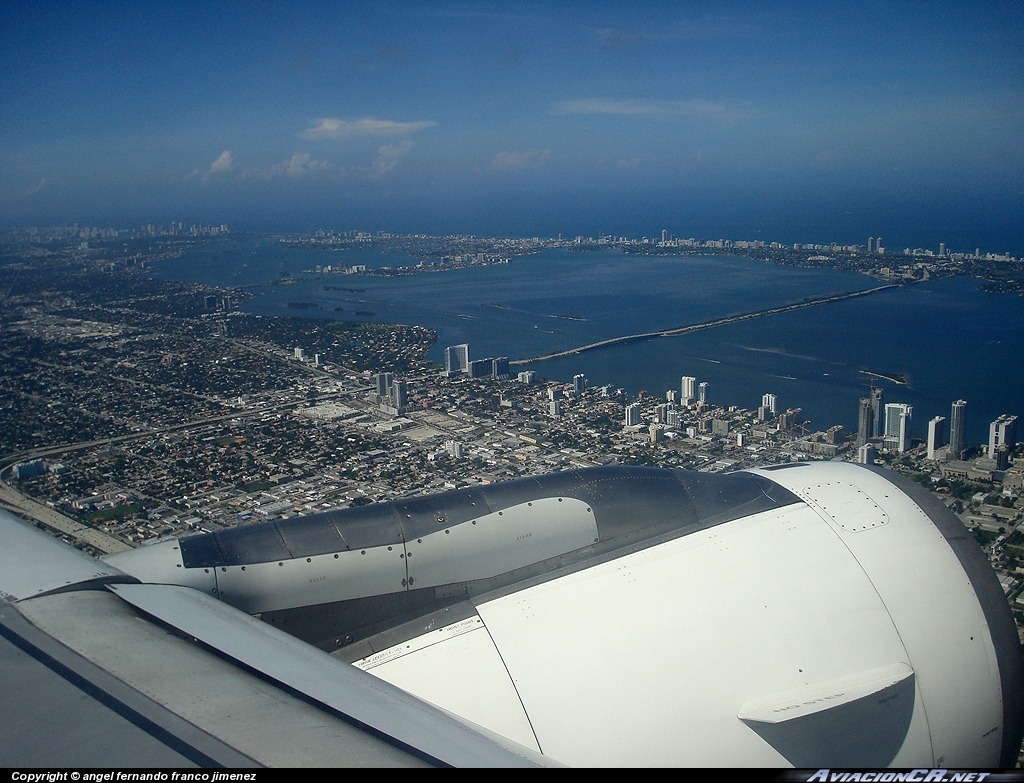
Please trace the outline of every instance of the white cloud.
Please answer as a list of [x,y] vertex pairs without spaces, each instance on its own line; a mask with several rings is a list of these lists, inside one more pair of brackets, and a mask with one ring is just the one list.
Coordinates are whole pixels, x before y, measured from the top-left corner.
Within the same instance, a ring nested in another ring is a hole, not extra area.
[[329,175],[335,176],[344,175],[346,171],[329,161],[314,158],[308,153],[300,153],[296,152],[285,161],[262,168],[247,168],[241,171],[241,178],[245,180],[267,180],[285,178],[295,181],[312,179]]
[[213,161],[208,170],[194,169],[184,178],[188,180],[200,178],[204,181],[208,181],[212,176],[225,174],[234,170],[234,160],[232,154],[229,150],[225,150]]
[[414,145],[412,141],[406,140],[396,145],[384,145],[378,148],[378,157],[371,163],[370,174],[374,177],[381,177],[392,173],[399,165],[401,161]]
[[229,150],[224,150],[210,166],[209,173],[212,175],[231,171],[234,166],[234,162],[232,154]]
[[684,101],[654,101],[648,100],[591,98],[565,101],[557,104],[552,108],[552,115],[567,115],[594,114],[676,116],[715,120],[721,122],[732,122],[745,116],[747,112],[744,106],[731,102],[702,101],[698,100]]
[[273,176],[285,176],[295,180],[307,178],[333,171],[336,167],[328,161],[315,159],[308,153],[295,153],[288,160],[270,167],[268,172]]
[[347,121],[337,118],[317,118],[315,126],[297,134],[301,138],[310,140],[348,138],[356,136],[398,136],[405,135],[436,126],[437,122],[425,121],[402,122],[387,120],[380,120],[368,117],[353,121]]
[[551,149],[530,149],[523,151],[499,151],[488,166],[488,170],[498,172],[519,171],[529,167],[537,168],[551,157]]

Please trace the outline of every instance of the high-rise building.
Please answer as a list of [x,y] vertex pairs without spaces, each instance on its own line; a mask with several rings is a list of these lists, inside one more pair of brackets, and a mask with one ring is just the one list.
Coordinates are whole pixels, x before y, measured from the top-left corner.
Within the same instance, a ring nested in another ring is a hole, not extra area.
[[777,431],[787,431],[796,428],[802,421],[802,408],[796,408],[794,409],[788,409],[777,416]]
[[901,453],[909,450],[911,444],[910,425],[912,414],[912,407],[908,405],[899,403],[885,404],[885,429],[883,439],[884,444],[887,449]]
[[868,252],[873,252],[874,248],[874,237],[869,237],[867,247]]
[[562,409],[560,400],[550,400],[549,403],[549,415],[556,418],[562,416]]
[[883,390],[879,387],[872,387],[870,395],[871,397],[873,417],[873,437],[881,437],[883,434],[884,425],[883,418]]
[[873,423],[874,419],[871,397],[860,398],[858,410],[858,432],[856,442],[856,446],[862,446],[868,442],[873,436]]
[[492,378],[497,379],[504,379],[510,377],[510,370],[508,357],[499,357],[492,360]]
[[525,371],[518,373],[517,380],[521,383],[527,384],[531,384],[535,382],[536,378],[536,371]]
[[461,345],[450,346],[445,349],[445,370],[447,374],[467,373],[469,369],[469,355],[468,344],[459,344]]
[[927,446],[927,458],[935,461],[938,450],[945,444],[945,417],[935,416],[930,420],[928,425]]
[[775,394],[767,393],[762,396],[762,406],[770,412],[773,417],[778,413],[777,405],[777,397]]
[[958,400],[952,404],[949,435],[949,446],[948,451],[950,459],[959,460],[966,448],[966,401]]
[[989,439],[987,457],[993,460],[1000,446],[1007,446],[1008,450],[1012,450],[1016,443],[1016,416],[1003,414],[990,424]]
[[625,426],[636,426],[640,424],[640,413],[641,407],[639,403],[635,403],[625,407]]
[[584,374],[576,374],[573,378],[574,389],[577,395],[581,395],[586,390],[587,380]]
[[493,366],[493,358],[485,358],[487,359],[474,360],[470,362],[468,367],[467,372],[471,378],[484,378],[492,376]]
[[391,389],[391,401],[395,408],[401,411],[408,406],[408,402],[407,385],[406,381],[401,380],[397,380],[393,382]]
[[683,376],[681,379],[681,397],[680,402],[684,405],[689,405],[694,401],[696,394],[696,378],[691,376]]
[[377,403],[386,400],[390,397],[391,389],[394,379],[393,373],[378,373],[375,377]]
[[708,396],[709,382],[702,382],[698,385],[697,398],[699,403],[704,404],[708,404]]

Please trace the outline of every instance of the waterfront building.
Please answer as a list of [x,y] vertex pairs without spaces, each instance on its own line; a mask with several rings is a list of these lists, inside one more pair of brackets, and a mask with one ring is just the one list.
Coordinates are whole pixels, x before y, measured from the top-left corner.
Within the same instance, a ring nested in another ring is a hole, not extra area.
[[966,448],[966,401],[958,400],[952,404],[949,435],[949,447],[948,452],[950,460],[960,460]]
[[797,408],[793,409],[789,409],[777,416],[777,427],[778,431],[787,431],[795,428],[802,422],[802,408]]
[[698,386],[697,398],[699,403],[703,405],[708,403],[708,394],[709,382],[701,382]]
[[469,353],[468,344],[459,344],[461,345],[450,346],[445,349],[445,370],[447,374],[467,373],[469,370]]
[[575,391],[577,395],[582,395],[586,388],[587,380],[584,374],[576,374],[573,378],[574,391]]
[[990,428],[987,455],[989,459],[996,459],[996,453],[1001,446],[1006,446],[1008,450],[1012,450],[1016,443],[1016,416],[1003,414],[990,424]]
[[862,446],[868,442],[873,435],[873,421],[872,402],[870,397],[860,399],[858,410],[858,432],[856,442],[857,447]]
[[887,449],[901,453],[909,450],[911,444],[910,431],[910,425],[912,413],[912,406],[900,403],[891,403],[885,405],[885,429],[883,437],[883,443]]
[[492,360],[492,379],[505,379],[510,377],[509,357],[499,357]]
[[691,376],[683,376],[681,379],[681,404],[688,405],[694,401],[696,394],[696,378]]
[[935,416],[930,420],[928,425],[927,446],[927,458],[931,460],[937,459],[937,452],[945,443],[945,417]]
[[679,392],[672,390],[666,390],[666,401],[671,404],[678,403],[679,401]]
[[776,415],[778,410],[777,405],[777,397],[775,394],[767,393],[762,396],[762,401],[761,405],[769,411],[772,417]]
[[492,375],[494,359],[490,358],[486,358],[469,362],[468,373],[471,378],[484,378]]
[[518,382],[526,384],[533,384],[536,379],[536,371],[524,371],[517,374],[517,378]]
[[873,417],[873,436],[877,438],[883,436],[883,390],[879,387],[872,387],[870,393]]

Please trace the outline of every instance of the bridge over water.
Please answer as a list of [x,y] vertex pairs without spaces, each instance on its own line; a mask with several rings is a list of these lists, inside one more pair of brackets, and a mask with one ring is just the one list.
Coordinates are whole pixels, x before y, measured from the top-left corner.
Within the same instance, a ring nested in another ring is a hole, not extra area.
[[800,302],[751,312],[665,330],[616,337],[569,349],[532,358],[510,361],[509,365],[524,365],[564,357],[619,344],[656,338],[678,336],[697,331],[796,310],[864,296],[895,287],[894,283],[868,289],[816,298],[806,299]]

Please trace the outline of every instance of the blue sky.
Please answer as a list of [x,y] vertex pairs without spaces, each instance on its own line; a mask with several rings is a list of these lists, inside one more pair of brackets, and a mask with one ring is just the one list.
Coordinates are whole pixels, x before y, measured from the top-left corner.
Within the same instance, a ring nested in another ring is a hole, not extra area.
[[122,225],[172,220],[222,222],[253,231],[324,228],[527,235],[619,233],[779,237],[791,241],[866,241],[866,229],[898,242],[999,243],[987,249],[1024,253],[1020,224],[1024,211],[1024,9],[1019,2],[703,3],[475,3],[302,2],[7,4],[0,11],[0,225],[82,222]]

